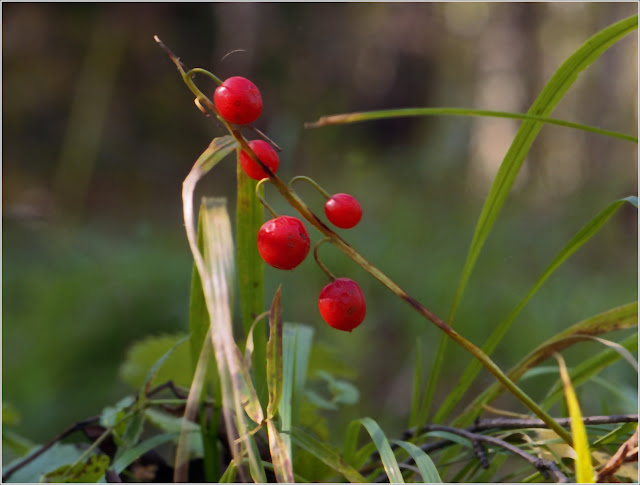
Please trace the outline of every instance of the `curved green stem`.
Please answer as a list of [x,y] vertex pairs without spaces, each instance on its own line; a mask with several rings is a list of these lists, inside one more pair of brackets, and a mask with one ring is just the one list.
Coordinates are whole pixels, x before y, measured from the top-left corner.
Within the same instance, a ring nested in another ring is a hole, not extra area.
[[277,212],[265,201],[260,192],[260,189],[262,185],[265,181],[269,181],[269,179],[268,178],[264,178],[259,181],[256,185],[255,192],[256,196],[262,204],[271,214],[274,218],[277,218],[278,216]]
[[289,183],[289,187],[291,188],[293,187],[293,183],[299,180],[303,180],[307,182],[317,189],[326,199],[329,199],[331,196],[327,191],[322,188],[319,184],[312,179],[308,177],[304,176],[295,176]]
[[305,123],[305,127],[312,128],[334,125],[355,123],[388,118],[427,116],[439,115],[460,116],[491,117],[538,121],[612,137],[638,144],[638,138],[627,134],[586,125],[537,115],[487,110],[443,107],[441,108],[411,108],[340,114],[320,117],[316,122]]
[[[438,316],[408,294],[394,282],[361,255],[315,215],[293,190],[286,186],[282,180],[269,169],[255,154],[237,128],[224,122],[231,135],[235,138],[242,150],[260,166],[268,176],[270,181],[290,205],[295,209],[312,225],[323,234],[348,257],[379,281],[391,291],[407,303],[425,318],[430,321],[457,343],[470,353],[523,404],[542,420],[565,441],[571,445],[572,441],[571,435],[543,410],[526,394],[510,380],[502,370],[479,348],[456,332]],[[178,58],[156,37],[156,40],[170,56],[182,74],[185,82],[192,91],[208,109],[217,114],[215,107],[211,101],[201,93],[190,78],[184,76],[184,69]]]
[[199,73],[204,75],[210,78],[219,85],[221,85],[222,81],[216,76],[212,73],[204,69],[200,68],[193,68],[195,69],[190,69],[185,75],[191,78],[194,74]]
[[320,261],[318,253],[318,248],[319,250],[320,245],[330,240],[330,238],[326,237],[315,244],[314,249],[314,257],[318,265],[329,278],[332,282],[336,279],[335,277],[326,266]]

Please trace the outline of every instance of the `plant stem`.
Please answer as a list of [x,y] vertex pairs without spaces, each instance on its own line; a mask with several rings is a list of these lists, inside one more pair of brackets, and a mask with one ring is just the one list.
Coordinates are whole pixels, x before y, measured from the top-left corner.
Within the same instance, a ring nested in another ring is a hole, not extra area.
[[330,238],[325,238],[321,240],[314,246],[314,258],[319,266],[322,270],[329,278],[332,282],[336,279],[335,277],[326,266],[320,260],[318,254],[318,250],[321,244],[330,240]]
[[299,180],[303,180],[309,183],[313,186],[327,199],[331,197],[329,193],[325,190],[311,178],[304,176],[295,176],[289,183],[289,187],[293,189],[293,183]]
[[[312,225],[328,238],[336,247],[424,317],[433,323],[457,343],[470,353],[523,404],[541,419],[566,442],[572,446],[572,436],[543,410],[526,394],[510,380],[502,370],[479,348],[456,332],[439,317],[408,294],[381,271],[368,261],[316,216],[296,193],[291,189],[260,160],[249,146],[247,142],[236,127],[222,120],[225,126],[241,147],[265,172],[274,186],[291,206],[295,209]],[[182,75],[184,81],[202,105],[212,112],[217,115],[217,111],[214,105],[195,85],[190,77],[186,75],[183,64],[156,36],[156,41],[168,54],[174,62]]]

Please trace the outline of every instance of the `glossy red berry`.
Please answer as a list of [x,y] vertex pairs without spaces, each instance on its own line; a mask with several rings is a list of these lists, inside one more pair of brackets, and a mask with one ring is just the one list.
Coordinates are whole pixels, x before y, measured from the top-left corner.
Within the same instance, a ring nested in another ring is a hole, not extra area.
[[351,195],[343,193],[338,193],[329,198],[325,204],[325,214],[331,223],[338,227],[346,229],[354,227],[361,220],[362,214],[362,210],[358,201]]
[[258,250],[261,256],[266,263],[278,269],[287,270],[293,269],[301,263],[307,255],[310,249],[310,239],[306,229],[302,222],[297,218],[289,216],[280,216],[263,224],[258,233],[257,242]]
[[318,305],[322,317],[331,327],[341,330],[350,332],[361,324],[365,317],[366,313],[366,303],[361,289],[357,283],[348,278],[337,278],[322,289],[319,296]]
[[214,103],[222,118],[231,123],[243,125],[251,123],[257,119],[261,113],[262,109],[262,100],[260,92],[256,86],[246,78],[238,76],[234,76],[227,79],[219,86],[216,89],[214,93]]
[[[277,153],[270,144],[262,140],[254,140],[249,142],[249,146],[263,163],[274,173],[277,171],[279,164],[279,157]],[[265,171],[243,150],[240,155],[240,164],[245,173],[251,178],[255,180],[261,180],[268,177]]]

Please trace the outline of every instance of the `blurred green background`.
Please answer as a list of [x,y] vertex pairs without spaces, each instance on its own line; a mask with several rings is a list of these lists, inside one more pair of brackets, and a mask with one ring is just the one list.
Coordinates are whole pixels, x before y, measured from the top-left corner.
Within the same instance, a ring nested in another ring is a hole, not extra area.
[[[593,33],[638,11],[636,3],[584,3],[371,3],[61,4],[3,3],[2,45],[3,49],[3,260],[3,401],[13,404],[23,417],[18,430],[35,441],[46,441],[75,421],[96,414],[129,391],[118,379],[117,370],[131,345],[146,336],[186,331],[191,262],[181,214],[181,183],[199,154],[224,130],[201,116],[171,61],[152,39],[156,33],[190,67],[204,67],[223,79],[235,74],[250,78],[261,88],[265,110],[255,125],[283,147],[279,174],[285,179],[302,174],[312,177],[331,192],[351,192],[365,209],[362,222],[343,236],[404,289],[438,314],[446,317],[480,210],[497,169],[520,123],[511,120],[447,117],[382,121],[350,126],[304,129],[303,123],[329,114],[386,108],[448,106],[525,112],[558,66]],[[637,146],[627,142],[548,125],[540,133],[474,271],[458,313],[454,328],[479,345],[527,292],[564,243],[601,209],[617,198],[637,194]],[[282,282],[284,320],[314,325],[317,340],[333,348],[337,359],[354,371],[362,400],[341,418],[371,416],[392,436],[400,432],[409,411],[414,343],[422,341],[427,373],[439,338],[436,329],[338,252],[323,246],[322,257],[334,273],[358,280],[368,300],[368,316],[354,334],[339,333],[321,322],[315,296],[327,280],[310,257],[293,273],[266,268],[267,302]],[[530,349],[572,323],[637,298],[637,210],[625,205],[595,238],[561,267],[526,307],[495,354],[496,363],[508,368]],[[608,51],[579,77],[552,116],[631,134],[637,133],[637,32],[632,33]],[[626,401],[590,383],[583,388],[584,413],[633,411],[637,406],[636,375],[628,365],[619,362],[605,376],[629,396]],[[230,157],[204,180],[198,194],[225,195],[234,211],[235,165]],[[451,344],[436,404],[453,385],[470,358]],[[565,355],[571,365],[603,348],[591,342],[578,344]],[[323,201],[312,189],[300,185],[299,192],[320,215]],[[538,377],[524,387],[536,399],[544,394],[548,381]],[[293,213],[269,187],[266,198],[281,213]],[[499,405],[523,412],[508,396]],[[214,87],[205,77],[198,84],[211,95]],[[482,373],[479,386],[492,381]]]

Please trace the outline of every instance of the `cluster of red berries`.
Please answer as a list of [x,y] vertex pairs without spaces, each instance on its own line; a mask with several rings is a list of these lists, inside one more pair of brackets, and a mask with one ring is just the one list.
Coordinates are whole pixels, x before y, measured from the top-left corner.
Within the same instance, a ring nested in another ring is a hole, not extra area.
[[[304,225],[297,217],[287,216],[280,216],[265,222],[258,232],[257,243],[259,253],[265,262],[275,268],[283,270],[291,270],[298,266],[306,257],[310,249],[310,238]],[[318,305],[321,316],[333,328],[350,332],[361,324],[366,314],[366,303],[361,289],[357,283],[348,278],[336,278],[320,291]],[[226,79],[214,92],[214,103],[221,117],[230,123],[242,125],[254,122],[262,113],[262,100],[260,92],[256,86],[246,78],[237,76]],[[324,207],[325,213],[330,222],[340,228],[351,228],[357,225],[362,216],[361,206],[353,196],[342,192],[329,197]],[[262,140],[249,141],[249,147],[271,172],[275,174],[279,165],[279,156],[270,144]],[[269,176],[244,150],[239,157],[241,168],[252,179],[261,180]]]

